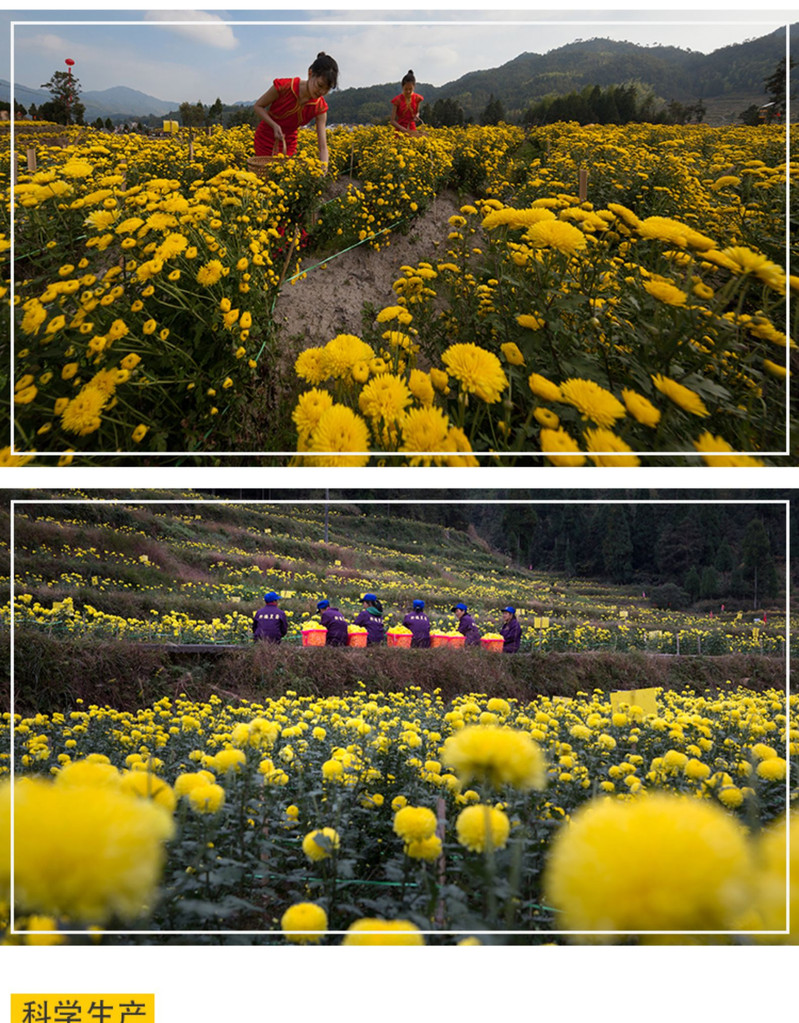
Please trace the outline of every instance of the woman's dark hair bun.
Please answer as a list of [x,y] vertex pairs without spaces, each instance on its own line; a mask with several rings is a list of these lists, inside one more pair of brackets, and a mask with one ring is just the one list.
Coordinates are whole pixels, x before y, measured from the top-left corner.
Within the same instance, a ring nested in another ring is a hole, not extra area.
[[325,51],[320,51],[317,55],[317,59],[318,59],[327,55],[326,54]]
[[409,69],[408,74],[409,75],[413,75],[414,73],[412,69]]

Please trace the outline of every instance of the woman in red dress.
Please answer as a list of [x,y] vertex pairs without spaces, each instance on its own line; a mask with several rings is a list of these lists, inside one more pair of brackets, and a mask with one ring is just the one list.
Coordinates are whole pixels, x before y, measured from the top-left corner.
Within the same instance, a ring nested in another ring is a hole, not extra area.
[[338,75],[338,66],[335,60],[322,52],[308,69],[308,79],[275,79],[270,89],[254,104],[254,109],[260,120],[255,133],[254,146],[256,155],[272,157],[281,154],[291,157],[296,152],[298,128],[315,119],[318,139],[320,160],[326,169],[328,162],[328,150],[326,138],[326,123],[328,106],[324,98],[328,91],[336,87]]
[[391,100],[392,106],[391,125],[397,133],[413,134],[417,132],[418,111],[423,97],[414,91],[416,81],[413,71],[409,70],[401,81],[402,91]]

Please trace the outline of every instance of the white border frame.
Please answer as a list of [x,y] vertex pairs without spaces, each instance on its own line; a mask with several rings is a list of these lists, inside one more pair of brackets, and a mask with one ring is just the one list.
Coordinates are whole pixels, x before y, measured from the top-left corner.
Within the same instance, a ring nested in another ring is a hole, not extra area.
[[[247,452],[137,452],[85,451],[35,452],[36,458],[57,459],[71,453],[76,458],[155,460],[179,457],[218,459],[288,458],[303,457],[303,453],[295,451]],[[10,26],[10,101],[11,105],[10,132],[11,159],[15,159],[14,77],[15,26],[49,25],[167,27],[187,24],[184,19],[175,22],[118,21],[110,22],[99,20],[74,21],[12,20]],[[10,454],[15,455],[34,454],[16,448],[14,423],[15,345],[14,299],[15,295],[15,203],[12,191],[10,218],[11,243],[10,252],[11,267],[9,327],[10,331],[10,371],[9,378],[10,400]],[[790,19],[785,18],[786,110],[784,126],[786,158],[785,227],[785,258],[786,276],[790,274],[790,56]],[[759,457],[789,457],[791,438],[790,389],[790,348],[786,346],[786,363],[789,371],[785,381],[785,445],[782,451],[749,452],[735,451],[726,454]],[[510,20],[496,21],[428,21],[421,25],[516,26],[576,24],[571,21],[533,21],[528,19],[516,21]],[[396,460],[417,457],[469,457],[469,453],[435,452],[347,452],[349,456],[367,456]],[[684,450],[675,452],[630,452],[625,454],[654,460],[677,457],[687,461],[686,468],[700,467],[702,454]],[[217,22],[204,22],[198,19],[193,24],[257,25],[310,26],[318,23],[312,20],[300,22],[289,19]],[[406,20],[349,20],[321,22],[326,26],[401,25],[410,23]],[[641,22],[588,18],[580,24],[622,26]],[[786,287],[785,306],[785,335],[790,337],[790,287]],[[526,451],[517,453],[519,458],[546,462],[546,452]],[[674,24],[677,19],[661,20],[655,18],[647,24],[657,25]],[[717,24],[717,19],[705,21],[691,19],[686,24]],[[588,456],[619,455],[619,452],[584,452]],[[733,18],[728,23],[756,26],[756,21],[737,21]],[[491,452],[475,451],[472,456],[491,458]],[[313,456],[337,456],[340,452],[315,452]]]
[[[86,499],[11,499],[10,506],[10,633],[11,638],[10,681],[11,742],[10,759],[11,778],[15,777],[15,679],[14,675],[15,659],[14,643],[15,633],[15,515],[17,506],[78,505],[90,504],[121,505],[199,506],[230,505],[251,507],[300,506],[316,506],[326,503],[318,499],[298,500],[229,500],[214,498],[200,500],[143,498],[139,499],[108,498]],[[785,512],[785,698],[786,734],[783,753],[786,762],[790,765],[790,570],[790,500],[778,499],[691,500],[679,499],[620,500],[600,499],[568,500],[543,499],[491,501],[494,505],[565,504],[596,505],[643,504],[670,505],[782,505]],[[420,934],[442,937],[463,936],[514,936],[567,937],[586,934],[590,938],[636,935],[647,936],[680,936],[689,937],[717,935],[787,936],[790,932],[790,845],[790,829],[786,827],[786,926],[785,930],[600,931],[523,930],[461,931],[421,930]],[[193,931],[103,930],[106,935],[182,937],[281,936],[281,930],[257,931],[241,930]],[[326,502],[332,506],[356,503],[365,505],[406,504],[441,504],[442,501],[401,499],[379,501],[374,499],[360,501],[344,498]],[[15,930],[14,889],[14,847],[11,843],[10,935],[20,935],[26,932]],[[785,789],[786,814],[790,812],[790,769],[786,772]],[[84,930],[32,931],[31,933],[86,935]],[[14,812],[14,791],[11,787],[11,827],[13,836]],[[485,504],[478,499],[465,499],[451,503],[464,504]],[[345,935],[347,931],[327,930],[326,935]],[[388,932],[375,931],[363,933],[379,934]]]

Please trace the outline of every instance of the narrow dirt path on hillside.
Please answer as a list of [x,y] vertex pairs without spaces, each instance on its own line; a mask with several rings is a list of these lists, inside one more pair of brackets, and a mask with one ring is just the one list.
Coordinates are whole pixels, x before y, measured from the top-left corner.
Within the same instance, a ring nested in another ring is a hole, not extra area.
[[[444,258],[449,230],[448,220],[468,200],[460,200],[456,193],[447,191],[437,196],[422,216],[411,222],[406,234],[391,233],[378,251],[365,244],[328,260],[325,266],[310,270],[307,277],[284,285],[275,307],[275,322],[282,342],[298,352],[304,348],[325,344],[338,333],[362,334],[362,307],[367,301],[379,309],[395,302],[392,283],[400,276],[400,266],[424,260],[440,260]],[[320,262],[319,258],[311,256],[303,259],[303,268],[311,268]]]

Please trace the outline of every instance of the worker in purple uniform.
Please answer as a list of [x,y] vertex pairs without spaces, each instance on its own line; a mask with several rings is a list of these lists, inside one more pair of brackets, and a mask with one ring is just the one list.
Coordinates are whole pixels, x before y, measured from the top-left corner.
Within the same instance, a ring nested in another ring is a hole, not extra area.
[[373,593],[367,593],[361,598],[362,608],[355,620],[354,625],[367,628],[367,646],[383,643],[385,636],[385,629],[382,621],[383,607],[378,598]]
[[413,610],[404,616],[403,625],[411,631],[412,635],[411,648],[430,648],[430,622],[428,616],[424,613],[425,601],[416,598],[413,602]]
[[503,623],[500,629],[500,633],[504,640],[503,653],[512,653],[519,652],[521,636],[521,628],[520,624],[515,616],[515,608],[510,605],[502,609]]
[[331,606],[329,600],[324,599],[317,602],[317,608],[321,613],[320,619],[321,625],[327,629],[326,645],[335,646],[345,646],[347,642],[348,630],[347,621],[339,610]]
[[278,605],[279,596],[274,590],[264,595],[264,606],[254,613],[252,624],[254,641],[262,640],[273,643],[279,643],[289,630],[285,612]]
[[465,645],[480,645],[481,634],[472,617],[468,612],[467,605],[461,602],[450,609],[458,619],[457,631],[464,635],[465,639]]

